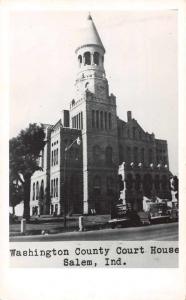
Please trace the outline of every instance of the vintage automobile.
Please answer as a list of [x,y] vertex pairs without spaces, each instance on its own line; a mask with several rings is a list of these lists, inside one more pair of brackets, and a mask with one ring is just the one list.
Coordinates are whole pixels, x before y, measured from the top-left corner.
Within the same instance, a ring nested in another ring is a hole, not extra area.
[[170,220],[170,221],[174,222],[178,221],[179,213],[178,207],[178,203],[176,202],[172,202],[172,206],[170,207],[168,207],[168,212]]
[[129,216],[128,215],[128,210],[126,206],[127,205],[121,204],[123,203],[118,203],[113,209],[112,211],[111,218],[108,222],[112,229],[113,228],[120,226],[127,226],[129,224],[130,220]]
[[170,220],[170,215],[168,211],[168,208],[166,203],[151,203],[150,206],[149,213],[149,217],[150,223],[165,222],[169,222]]
[[129,208],[127,205],[121,203],[117,203],[114,209],[114,213],[112,214],[111,218],[112,219],[107,222],[111,225],[111,228],[119,227],[136,226],[141,225],[140,219],[137,213]]

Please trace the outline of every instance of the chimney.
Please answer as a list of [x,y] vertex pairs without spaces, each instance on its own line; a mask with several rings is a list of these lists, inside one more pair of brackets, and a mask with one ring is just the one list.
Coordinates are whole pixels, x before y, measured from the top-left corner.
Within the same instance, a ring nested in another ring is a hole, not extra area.
[[132,112],[131,111],[127,111],[127,120],[128,122],[132,120]]
[[65,127],[69,127],[69,110],[62,110],[62,119],[61,117],[62,121],[62,125]]

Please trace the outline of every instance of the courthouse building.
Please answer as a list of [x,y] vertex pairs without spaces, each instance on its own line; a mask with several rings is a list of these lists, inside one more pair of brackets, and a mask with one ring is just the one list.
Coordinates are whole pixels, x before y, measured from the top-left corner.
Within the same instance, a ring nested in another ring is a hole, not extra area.
[[43,170],[34,173],[31,180],[30,211],[31,215],[36,214],[61,214],[65,213],[72,214],[88,214],[92,212],[99,214],[110,213],[113,205],[119,201],[127,202],[131,208],[138,211],[143,210],[143,196],[153,199],[171,199],[169,182],[170,176],[168,160],[168,152],[166,140],[157,139],[153,133],[151,134],[145,131],[134,118],[131,111],[126,112],[126,121],[122,120],[117,116],[116,103],[116,98],[110,91],[104,68],[105,50],[101,40],[91,16],[89,14],[84,34],[75,52],[78,64],[78,70],[75,85],[76,95],[69,105],[69,110],[63,110],[61,118],[56,124],[44,124],[47,142],[40,158],[40,165]]

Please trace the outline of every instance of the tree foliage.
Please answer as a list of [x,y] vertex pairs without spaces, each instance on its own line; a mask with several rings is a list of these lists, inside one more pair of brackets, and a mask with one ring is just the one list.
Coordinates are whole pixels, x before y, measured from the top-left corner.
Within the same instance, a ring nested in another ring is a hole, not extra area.
[[173,176],[173,189],[176,193],[175,196],[178,200],[179,192],[178,193],[179,186],[179,180],[177,176]]
[[9,154],[10,162],[9,160],[10,172],[10,189],[11,197],[10,195],[11,202],[19,202],[17,198],[18,194],[20,194],[20,189],[16,188],[14,182],[20,182],[22,187],[23,192],[24,204],[24,217],[29,218],[29,212],[30,190],[30,181],[31,177],[35,171],[41,169],[38,164],[38,159],[41,151],[44,147],[45,143],[45,137],[44,126],[33,123],[28,126],[25,130],[21,130],[17,137],[12,138],[9,143]]

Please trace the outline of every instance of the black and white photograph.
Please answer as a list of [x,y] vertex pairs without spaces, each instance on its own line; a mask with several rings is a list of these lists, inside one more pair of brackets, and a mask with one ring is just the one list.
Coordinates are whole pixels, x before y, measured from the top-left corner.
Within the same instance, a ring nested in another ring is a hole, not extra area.
[[85,13],[35,12],[16,12],[11,14],[10,19],[11,115],[10,122],[10,239],[27,240],[41,240],[45,239],[60,240],[178,240],[178,214],[179,216],[177,149],[178,136],[177,129],[178,118],[177,87],[177,11],[163,11],[128,13],[103,13],[89,12]]

